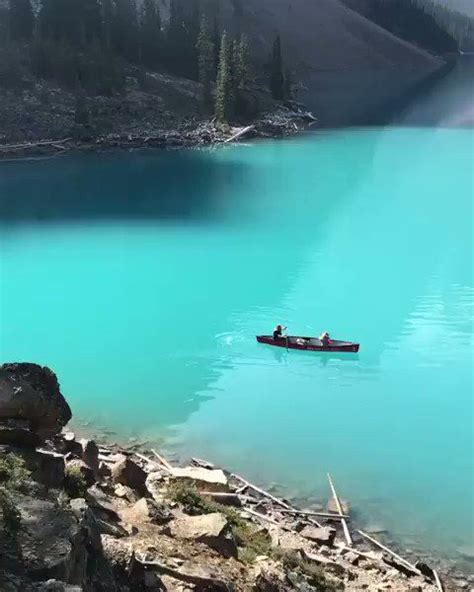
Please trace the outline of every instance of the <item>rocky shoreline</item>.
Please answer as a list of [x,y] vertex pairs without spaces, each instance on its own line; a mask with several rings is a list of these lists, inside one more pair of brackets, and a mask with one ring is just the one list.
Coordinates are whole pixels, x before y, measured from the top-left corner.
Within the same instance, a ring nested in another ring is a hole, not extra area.
[[61,138],[50,139],[10,144],[0,144],[0,159],[8,159],[55,156],[71,152],[82,152],[103,151],[113,149],[129,150],[133,149],[150,148],[178,149],[229,143],[243,139],[268,138],[282,138],[301,132],[317,122],[315,116],[301,105],[295,103],[287,107],[282,106],[276,111],[263,115],[248,125],[235,127],[225,124],[219,124],[214,120],[184,122],[171,130],[158,129],[152,132],[148,131],[123,134],[112,133],[91,137],[85,132]]
[[60,591],[76,592],[141,591],[252,591],[257,592],[363,590],[370,592],[413,592],[458,591],[471,588],[468,580],[453,580],[444,573],[439,574],[423,561],[412,562],[380,543],[374,536],[352,527],[350,505],[340,498],[330,478],[333,494],[326,508],[305,510],[258,487],[240,476],[195,457],[183,466],[172,464],[154,449],[143,451],[78,438],[66,428],[72,414],[53,372],[34,364],[6,364],[0,367],[0,588],[1,592]]

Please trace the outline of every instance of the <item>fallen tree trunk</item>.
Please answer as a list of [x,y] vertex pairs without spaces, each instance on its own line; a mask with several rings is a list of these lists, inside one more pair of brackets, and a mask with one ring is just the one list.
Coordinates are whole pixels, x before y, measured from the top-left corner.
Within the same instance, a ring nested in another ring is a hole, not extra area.
[[213,590],[225,592],[231,592],[231,586],[222,580],[220,580],[211,576],[205,576],[201,574],[187,572],[172,568],[162,563],[155,561],[147,561],[136,559],[137,563],[141,565],[145,568],[153,569],[157,570],[160,574],[167,575],[176,579],[199,587],[203,586],[203,589],[208,589],[205,587],[213,586]]
[[50,145],[54,147],[58,147],[64,150],[64,147],[59,145],[69,141],[73,138],[70,137],[59,140],[43,141],[33,142],[29,142],[21,144],[11,145],[0,145],[0,151],[20,150],[24,149],[37,147]]
[[402,564],[409,568],[412,572],[418,575],[423,575],[419,569],[396,553],[392,550],[375,539],[363,531],[359,530],[358,532],[365,538],[372,543],[396,559]]
[[229,143],[236,140],[245,135],[256,128],[255,127],[254,125],[250,125],[243,128],[241,129],[236,133],[229,138],[224,141],[224,143]]
[[341,516],[341,522],[345,537],[348,545],[352,547],[353,543],[344,515],[340,501],[331,478],[330,474],[328,472],[328,478],[329,482],[332,492],[334,500],[340,516]]

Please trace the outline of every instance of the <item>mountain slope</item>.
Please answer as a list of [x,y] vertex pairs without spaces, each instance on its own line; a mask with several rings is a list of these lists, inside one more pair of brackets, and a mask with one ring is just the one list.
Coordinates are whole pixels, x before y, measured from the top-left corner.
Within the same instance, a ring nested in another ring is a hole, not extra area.
[[[296,77],[306,87],[299,97],[313,109],[323,125],[337,125],[366,122],[373,111],[404,92],[443,65],[442,60],[398,38],[350,8],[340,0],[239,0],[224,0],[224,17],[230,30],[246,32],[254,45],[254,51],[261,66],[267,60],[276,34],[281,34],[286,62]],[[235,10],[236,3],[240,10]]]

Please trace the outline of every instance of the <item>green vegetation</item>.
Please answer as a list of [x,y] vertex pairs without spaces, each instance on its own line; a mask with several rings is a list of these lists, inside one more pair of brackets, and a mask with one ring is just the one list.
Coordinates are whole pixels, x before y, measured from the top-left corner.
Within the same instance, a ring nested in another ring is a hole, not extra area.
[[274,42],[271,62],[270,87],[273,97],[278,100],[283,100],[284,96],[284,81],[283,66],[281,42],[280,36],[277,36]]
[[203,87],[203,103],[207,108],[211,103],[211,87],[215,72],[215,67],[214,58],[215,60],[214,44],[209,31],[206,16],[202,15],[200,30],[197,42],[199,80]]
[[201,497],[194,486],[176,485],[172,485],[168,490],[168,494],[172,500],[182,505],[183,509],[187,514],[194,515],[198,515],[219,512],[225,515],[232,529],[239,551],[239,559],[245,563],[252,563],[258,556],[265,555],[270,556],[272,553],[271,541],[267,532],[252,525],[249,521],[242,518],[238,512],[234,509],[219,503]]
[[67,466],[65,470],[65,479],[64,483],[65,489],[71,497],[83,497],[87,489],[87,483],[85,478],[81,471],[80,466]]
[[330,579],[322,567],[304,559],[299,552],[292,550],[274,550],[274,557],[282,562],[286,570],[297,571],[305,575],[309,584],[313,586],[321,592],[337,592],[344,589],[343,584]]
[[39,78],[51,80],[75,92],[78,106],[76,122],[86,121],[83,95],[113,96],[124,91],[128,75],[135,76],[139,83],[146,70],[166,70],[171,74],[202,82],[202,106],[207,112],[214,104],[217,120],[227,122],[250,114],[248,94],[250,78],[249,44],[243,34],[232,40],[226,33],[220,34],[219,0],[170,0],[170,13],[167,22],[162,19],[159,0],[89,0],[39,0],[38,10],[32,11],[32,0],[9,0],[8,10],[0,12],[0,75],[3,83],[12,87],[21,85],[21,71],[28,71]]
[[215,114],[218,121],[225,122],[229,120],[232,116],[233,104],[231,77],[230,47],[226,31],[222,36],[220,48],[219,61],[217,79]]
[[15,535],[21,527],[21,515],[14,501],[14,494],[22,490],[29,477],[29,472],[25,467],[22,459],[13,454],[7,454],[0,458],[0,511],[3,521],[4,530],[11,535]]

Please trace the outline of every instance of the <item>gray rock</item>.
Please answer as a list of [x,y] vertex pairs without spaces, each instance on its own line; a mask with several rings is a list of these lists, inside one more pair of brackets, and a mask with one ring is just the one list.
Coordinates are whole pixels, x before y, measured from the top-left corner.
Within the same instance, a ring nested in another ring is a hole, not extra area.
[[69,406],[60,391],[56,376],[52,371],[35,364],[25,363],[13,363],[0,366],[0,420],[26,420],[30,422],[30,430],[41,440],[51,438],[61,431],[62,427],[71,419],[71,412]]
[[65,473],[65,463],[63,455],[44,450],[36,450],[32,455],[22,455],[26,462],[26,466],[31,472],[32,478],[42,484],[48,487],[60,487],[64,483]]
[[186,467],[182,468],[178,467],[173,469],[170,477],[173,481],[184,482],[190,484],[195,484],[200,490],[207,491],[215,491],[228,492],[228,481],[223,471],[219,469],[207,469],[199,467]]
[[21,419],[0,419],[0,444],[11,445],[19,445],[32,447],[32,448],[37,446],[42,442],[42,438],[36,433],[31,430],[31,423],[29,420]]
[[115,483],[125,485],[141,493],[145,493],[146,489],[145,484],[147,476],[146,472],[132,460],[128,458],[125,458],[117,462],[112,468],[112,478]]
[[225,557],[237,557],[237,546],[230,526],[225,517],[220,512],[199,516],[184,516],[176,520],[170,524],[170,534],[175,537],[183,539],[193,540],[197,542],[202,543],[215,550]]
[[132,524],[143,521],[161,525],[167,523],[172,519],[172,515],[167,507],[160,505],[152,499],[146,498],[140,498],[129,511],[127,515],[131,520]]
[[344,554],[344,559],[350,563],[352,565],[358,565],[358,564],[360,560],[360,556],[357,554],[353,552],[348,552]]
[[115,496],[119,498],[124,499],[132,503],[139,501],[136,492],[131,488],[121,484],[119,484],[115,487],[114,492]]
[[82,439],[80,443],[81,445],[81,458],[94,472],[97,476],[99,469],[99,449],[97,445],[94,440],[86,439]]
[[332,546],[334,542],[336,531],[334,528],[326,527],[321,527],[307,526],[299,533],[304,537],[321,545]]

